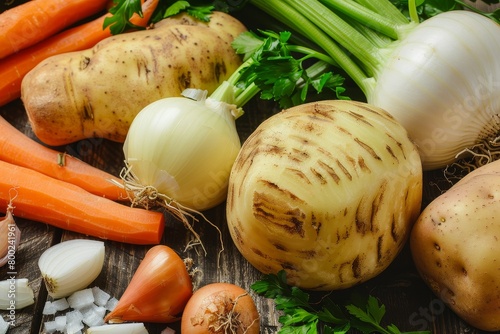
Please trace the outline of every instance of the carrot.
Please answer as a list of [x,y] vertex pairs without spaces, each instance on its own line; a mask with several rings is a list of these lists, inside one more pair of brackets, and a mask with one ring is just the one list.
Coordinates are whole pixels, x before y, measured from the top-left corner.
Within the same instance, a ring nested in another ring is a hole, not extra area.
[[[20,97],[21,85],[22,80],[27,73],[43,60],[51,56],[67,52],[84,50],[92,47],[100,41],[111,36],[110,28],[103,29],[104,19],[112,14],[105,14],[97,19],[73,28],[64,31],[23,50],[17,53],[0,60],[0,107]],[[159,0],[149,0],[144,2],[142,7],[143,15],[142,17],[136,14],[129,20],[137,26],[146,26],[157,5]]]
[[90,193],[75,185],[49,177],[36,171],[23,167],[0,161],[0,211],[5,213],[10,202],[14,207],[13,212],[14,216],[48,224],[55,227],[103,239],[133,244],[158,244],[162,238],[165,222],[163,213],[137,208],[133,208]]
[[27,47],[35,44],[47,38],[73,24],[105,9],[107,5],[107,0],[31,0],[10,9],[0,14],[0,44],[0,59],[17,52]]
[[105,197],[112,200],[123,200],[128,197],[126,191],[109,180],[115,179],[117,182],[119,179],[74,157],[44,146],[33,140],[18,130],[8,122],[4,118],[0,117],[0,160],[35,170],[48,176],[74,184],[94,194]]

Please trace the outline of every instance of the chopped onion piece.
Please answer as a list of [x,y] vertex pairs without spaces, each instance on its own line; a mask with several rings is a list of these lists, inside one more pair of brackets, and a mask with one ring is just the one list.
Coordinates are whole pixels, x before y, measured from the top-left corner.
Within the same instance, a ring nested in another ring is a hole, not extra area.
[[105,251],[104,242],[100,241],[85,239],[74,239],[57,244],[47,249],[41,256],[38,263],[44,282],[49,294],[53,298],[59,298],[68,296],[74,292],[86,287],[97,278],[103,267]]
[[70,295],[67,300],[71,308],[80,310],[91,306],[94,302],[94,296],[91,289],[87,288],[89,289],[85,289],[77,291]]
[[45,333],[54,333],[56,331],[57,325],[55,321],[48,321],[44,323],[44,329]]
[[52,307],[54,307],[56,311],[63,311],[69,308],[69,304],[66,298],[63,298],[55,300],[52,303]]
[[21,309],[30,305],[34,304],[34,294],[32,289],[28,284],[28,278],[21,278],[19,279],[9,279],[0,281],[0,309],[5,310],[17,309]]
[[44,305],[44,307],[42,313],[44,315],[54,315],[57,311],[56,307],[55,307],[51,301],[46,301]]
[[88,334],[98,334],[102,333],[109,334],[149,334],[143,323],[122,323],[120,324],[111,324],[88,328],[86,332]]
[[113,297],[109,299],[105,306],[108,311],[113,311],[117,305],[118,303],[118,299],[114,297]]
[[81,323],[83,320],[83,315],[80,310],[73,310],[66,313],[67,321],[69,323]]
[[84,316],[83,321],[86,325],[90,327],[104,325],[104,317],[106,313],[106,309],[104,307],[95,305],[96,304],[92,304],[92,305],[82,310],[83,318]]
[[82,330],[84,327],[83,323],[79,322],[72,322],[71,324],[69,321],[66,327],[66,334],[78,334],[82,333]]
[[9,324],[4,318],[0,316],[0,334],[6,334],[9,328]]
[[64,332],[66,325],[66,316],[56,316],[54,320],[56,327],[56,331]]
[[99,306],[103,306],[105,307],[107,303],[111,296],[106,292],[100,289],[100,288],[96,286],[92,288],[92,292],[94,297],[94,303]]

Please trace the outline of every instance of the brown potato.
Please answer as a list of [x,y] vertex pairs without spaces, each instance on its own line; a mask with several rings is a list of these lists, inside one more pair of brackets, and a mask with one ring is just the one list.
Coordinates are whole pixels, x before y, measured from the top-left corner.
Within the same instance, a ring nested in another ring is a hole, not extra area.
[[234,72],[241,63],[240,56],[236,55],[231,45],[234,38],[247,29],[241,23],[226,13],[214,12],[209,23],[197,21],[185,15],[161,21],[151,29],[111,37],[97,44],[94,48],[79,52],[73,52],[51,57],[27,74],[22,83],[22,99],[34,132],[39,139],[49,145],[61,145],[92,137],[101,137],[120,142],[124,141],[129,127],[136,114],[148,104],[164,97],[179,96],[184,89],[190,87],[206,90],[210,93]]
[[415,264],[423,279],[438,297],[442,299],[453,311],[465,321],[481,330],[492,331],[500,330],[500,161],[496,161],[473,171],[446,192],[437,198],[423,210],[412,231],[410,241],[411,249]]

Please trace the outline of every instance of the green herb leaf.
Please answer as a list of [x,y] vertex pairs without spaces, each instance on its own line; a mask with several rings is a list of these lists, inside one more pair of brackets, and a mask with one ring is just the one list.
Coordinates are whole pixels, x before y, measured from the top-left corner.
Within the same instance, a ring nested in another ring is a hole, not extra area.
[[190,7],[190,3],[187,1],[175,1],[174,3],[167,7],[168,8],[164,11],[163,18],[164,18],[176,15]]
[[200,20],[205,22],[209,22],[210,20],[210,16],[213,11],[215,7],[213,6],[191,6],[193,7],[189,7],[186,9],[188,14]]
[[238,87],[243,89],[254,83],[260,90],[260,99],[279,101],[280,107],[285,108],[305,102],[311,87],[318,93],[328,90],[335,92],[337,98],[348,99],[342,95],[345,90],[342,86],[344,82],[344,78],[338,74],[334,74],[330,71],[333,65],[324,62],[331,59],[327,56],[320,54],[315,50],[288,44],[288,41],[291,37],[291,33],[286,31],[278,33],[270,31],[259,31],[259,35],[252,32],[246,32],[237,37],[233,43],[233,47],[237,53],[244,55],[244,60],[249,65],[241,69]]
[[109,12],[114,15],[105,18],[103,28],[109,27],[112,34],[118,34],[123,32],[130,28],[143,29],[142,27],[138,27],[130,22],[132,15],[136,13],[142,16],[141,0],[114,0],[115,5],[109,9]]
[[[216,7],[211,3],[214,1],[198,1],[200,4],[194,5],[190,1],[183,0],[164,0],[159,3],[150,21],[151,23],[155,23],[166,18],[185,12],[199,20],[207,23],[210,19],[210,15]],[[114,0],[115,5],[108,11],[113,15],[104,20],[104,28],[109,26],[112,34],[118,34],[131,29],[145,29],[131,23],[130,20],[133,14],[138,14],[142,16],[141,0]]]
[[290,287],[286,282],[286,274],[283,270],[274,275],[265,275],[263,279],[252,284],[251,288],[258,294],[275,300],[276,308],[284,313],[279,319],[282,326],[278,333],[283,334],[301,334],[306,333],[317,334],[320,328],[324,334],[345,334],[352,328],[367,334],[371,333],[394,334],[429,334],[429,331],[409,332],[403,333],[393,323],[385,328],[380,324],[386,312],[385,306],[372,296],[365,298],[353,295],[352,303],[345,305],[336,304],[326,295],[317,302],[311,302],[309,294],[297,287]]

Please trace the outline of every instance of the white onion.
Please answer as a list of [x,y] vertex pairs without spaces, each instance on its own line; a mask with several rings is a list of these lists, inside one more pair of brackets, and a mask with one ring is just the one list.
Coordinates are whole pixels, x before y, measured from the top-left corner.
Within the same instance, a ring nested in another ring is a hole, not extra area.
[[202,211],[220,204],[225,200],[230,169],[241,146],[231,106],[203,97],[197,100],[184,97],[165,98],[152,103],[139,112],[132,123],[124,144],[124,152],[127,165],[137,187],[136,196],[143,190],[154,189],[155,195],[165,199],[166,204],[189,210]]
[[40,257],[38,263],[44,282],[50,296],[55,299],[65,297],[88,286],[91,282],[95,280],[100,273],[102,269],[104,262],[105,249],[104,242],[95,240],[83,239],[75,239],[62,242],[51,247],[44,251]]

